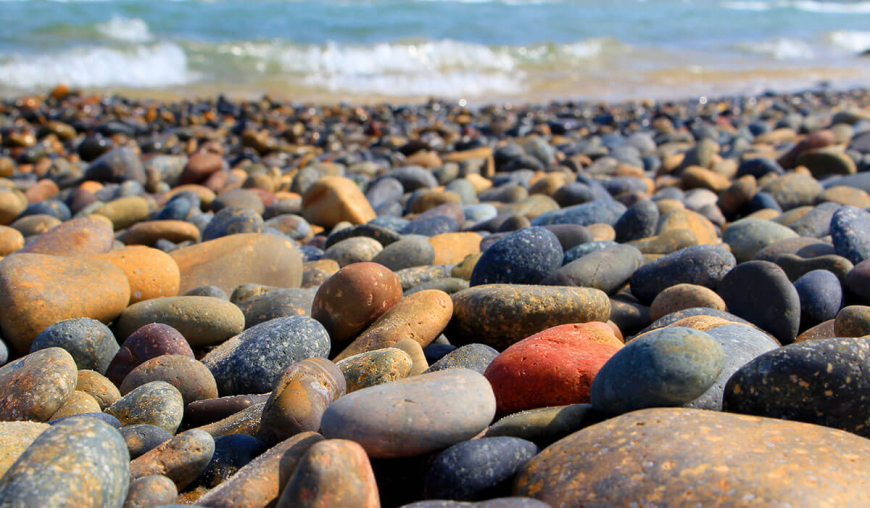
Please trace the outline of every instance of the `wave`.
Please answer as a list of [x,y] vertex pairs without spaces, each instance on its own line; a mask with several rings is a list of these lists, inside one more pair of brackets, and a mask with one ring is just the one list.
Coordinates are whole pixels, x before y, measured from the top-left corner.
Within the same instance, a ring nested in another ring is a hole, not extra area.
[[749,1],[732,1],[724,2],[720,5],[725,8],[734,10],[757,11],[764,11],[776,9],[789,9],[819,13],[842,14],[870,13],[870,2],[864,1],[851,3],[829,2],[825,2],[813,0],[773,0],[769,1],[751,0]]
[[827,40],[834,46],[840,49],[845,50],[851,53],[861,53],[870,49],[870,31],[836,31],[827,35]]
[[12,88],[28,89],[54,86],[59,83],[80,87],[110,87],[155,88],[191,83],[199,77],[189,70],[187,56],[182,48],[174,44],[161,43],[149,46],[141,45],[126,49],[117,49],[105,47],[77,48],[61,52],[34,56],[18,55],[0,61],[0,85]]
[[110,20],[96,25],[96,31],[103,36],[114,40],[131,43],[140,43],[151,42],[154,38],[146,22],[138,18],[125,18],[115,14]]
[[746,43],[738,44],[736,47],[739,51],[767,56],[779,60],[808,60],[815,57],[816,53],[811,45],[802,40],[784,37],[774,39],[760,42]]

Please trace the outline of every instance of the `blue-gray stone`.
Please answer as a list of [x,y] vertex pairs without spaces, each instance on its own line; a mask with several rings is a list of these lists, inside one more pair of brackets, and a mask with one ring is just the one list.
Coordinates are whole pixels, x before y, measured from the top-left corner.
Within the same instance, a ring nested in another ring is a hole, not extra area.
[[500,240],[484,251],[474,268],[470,281],[470,286],[501,283],[514,284],[536,284],[562,265],[563,252],[557,237],[551,231],[538,227],[528,227],[515,232]]
[[132,460],[146,453],[172,438],[172,434],[165,429],[154,425],[144,424],[139,424],[122,427],[119,430],[125,441]]
[[649,200],[641,200],[633,205],[619,218],[614,226],[616,234],[616,241],[620,243],[643,239],[655,235],[657,225],[659,218],[659,212],[657,207],[653,201]]
[[667,255],[641,267],[635,272],[630,281],[632,293],[643,303],[649,305],[658,294],[665,289],[674,285],[685,283],[703,286],[715,290],[728,272],[736,266],[736,260],[733,254],[720,247],[705,245],[688,247]]
[[546,212],[531,221],[533,226],[541,226],[551,224],[578,224],[587,226],[598,223],[614,225],[626,210],[625,206],[611,199],[611,200],[594,201],[557,210]]
[[202,241],[207,241],[235,234],[248,233],[258,233],[262,231],[263,227],[263,220],[260,214],[255,211],[245,207],[228,206],[219,211],[208,224],[205,228],[202,234]]
[[801,328],[805,330],[823,322],[835,318],[843,304],[843,291],[838,277],[828,270],[813,270],[800,277],[794,284],[800,300]]
[[[498,356],[499,352],[493,348],[484,344],[474,343],[457,348],[449,346],[446,354],[430,365],[426,372],[432,372],[454,368],[465,368],[473,370],[483,374],[491,362]],[[430,349],[431,345],[425,349]]]
[[627,245],[617,245],[585,255],[559,268],[540,282],[544,285],[586,287],[599,289],[608,294],[613,294],[625,285],[635,272],[644,263],[643,255],[637,248]]
[[852,206],[843,206],[834,213],[830,225],[830,231],[836,253],[846,258],[855,265],[870,258],[870,213],[862,209]]
[[563,264],[567,265],[572,262],[594,252],[620,245],[619,243],[607,240],[603,240],[599,241],[594,241],[575,246],[566,252],[563,257]]
[[71,354],[79,370],[93,370],[101,374],[105,374],[107,368],[119,349],[118,343],[112,332],[102,322],[89,318],[77,318],[59,322],[43,330],[33,341],[30,351],[33,352],[52,347],[60,347]]

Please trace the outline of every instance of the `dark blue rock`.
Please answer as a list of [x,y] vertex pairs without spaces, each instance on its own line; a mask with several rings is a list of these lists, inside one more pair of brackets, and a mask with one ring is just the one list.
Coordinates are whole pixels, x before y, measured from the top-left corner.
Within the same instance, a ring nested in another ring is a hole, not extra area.
[[748,215],[754,212],[765,209],[770,209],[782,212],[782,208],[775,198],[771,194],[764,192],[757,192],[749,202],[745,206],[743,211],[744,215]]
[[800,300],[801,316],[801,329],[805,330],[823,322],[835,318],[843,304],[843,291],[838,278],[828,270],[813,270],[800,277],[794,284]]
[[[474,343],[450,350],[443,356],[432,363],[426,372],[433,372],[447,369],[458,368],[464,368],[473,370],[483,374],[488,366],[498,355],[498,351],[491,347],[483,344]],[[430,345],[427,349],[433,346]]]
[[822,184],[824,188],[829,188],[839,186],[853,187],[864,191],[870,193],[870,172],[862,172],[856,174],[828,179],[825,180]]
[[387,203],[397,203],[402,197],[404,193],[404,189],[401,182],[394,178],[386,177],[378,180],[371,184],[366,191],[365,195],[372,207],[377,207]]
[[621,245],[619,243],[607,240],[600,241],[593,241],[576,246],[565,252],[562,263],[566,265],[589,254],[605,249]]
[[848,338],[831,338],[800,342],[765,353],[741,368],[733,375],[726,386],[723,407],[725,411],[811,423],[840,429],[870,438],[870,398],[866,397],[870,389],[870,342]]
[[620,243],[647,238],[655,235],[657,225],[659,218],[659,212],[654,202],[650,200],[641,200],[630,207],[619,219],[614,226],[616,234],[616,241]]
[[608,360],[594,378],[591,390],[591,402],[595,411],[607,414],[620,414],[644,408],[678,406],[685,404],[704,394],[715,382],[724,366],[724,353],[718,342],[705,332],[681,327],[672,327],[654,331],[633,340]]
[[308,245],[303,245],[298,247],[302,255],[303,261],[315,261],[321,259],[324,253],[324,251],[314,246]]
[[119,349],[118,343],[112,332],[102,322],[89,318],[77,318],[59,322],[43,330],[34,340],[31,346],[31,352],[53,347],[60,347],[71,354],[79,370],[93,370],[101,374],[105,374],[107,368]]
[[132,460],[153,449],[172,438],[172,434],[164,428],[146,424],[139,424],[120,428],[119,430],[125,441]]
[[[626,176],[619,176],[615,177],[611,177],[601,182],[604,187],[613,197],[623,193],[632,192],[647,192],[649,189],[646,180],[638,177]],[[637,166],[641,164],[633,164]]]
[[757,158],[743,161],[738,168],[736,178],[739,178],[746,175],[751,175],[758,179],[768,174],[772,173],[778,175],[782,175],[786,172],[784,170],[777,161],[771,159],[761,158]]
[[409,193],[421,188],[429,188],[438,186],[437,180],[432,173],[421,167],[417,166],[406,166],[389,171],[385,176],[399,181],[403,187],[404,192]]
[[737,265],[735,258],[731,253],[720,247],[704,245],[685,248],[667,255],[641,267],[635,272],[630,281],[632,293],[643,303],[649,305],[658,294],[665,289],[674,285],[684,283],[699,285],[715,290],[728,272]]
[[50,425],[56,425],[71,418],[83,417],[88,418],[93,418],[104,422],[119,430],[122,426],[121,422],[113,416],[106,413],[81,413],[79,414],[73,415],[46,422]]
[[432,343],[423,349],[427,361],[431,366],[438,362],[441,359],[451,352],[457,349],[456,346],[448,344]]
[[262,441],[252,436],[245,434],[234,434],[214,438],[214,452],[209,463],[203,472],[185,490],[189,491],[201,487],[208,489],[214,488],[268,449]]
[[577,246],[591,242],[594,240],[592,233],[584,226],[573,224],[559,224],[555,225],[542,226],[557,236],[559,242],[565,252]]
[[154,220],[183,220],[187,218],[191,210],[191,202],[183,197],[174,196],[154,218]]
[[470,281],[471,286],[502,283],[513,284],[536,284],[562,265],[563,252],[556,236],[545,228],[530,227],[515,232],[500,240],[483,252],[474,269]]
[[48,215],[56,218],[62,221],[68,221],[72,215],[68,206],[64,203],[60,201],[51,199],[29,204],[25,209],[18,217],[19,218],[35,215]]
[[119,183],[129,180],[134,180],[144,185],[147,181],[147,177],[139,153],[131,146],[121,146],[105,153],[91,163],[85,172],[85,179],[102,182]]
[[378,263],[394,271],[412,267],[427,265],[431,264],[434,258],[434,249],[428,238],[422,237],[408,237],[387,246],[372,259],[372,262]]
[[225,208],[218,212],[205,228],[202,234],[202,241],[207,241],[235,234],[250,233],[260,233],[263,228],[263,220],[259,213],[246,207],[239,207],[231,206]]
[[518,471],[541,450],[534,443],[516,437],[493,437],[466,441],[452,446],[439,454],[429,468],[424,478],[424,495],[428,498],[473,501],[482,500],[509,494],[511,481]]
[[587,254],[559,268],[541,281],[541,285],[586,287],[599,289],[609,294],[613,294],[625,285],[635,272],[644,263],[643,255],[637,248],[627,245],[618,245]]
[[796,289],[782,269],[774,263],[763,261],[750,261],[739,265],[729,272],[722,280],[717,292],[725,302],[730,312],[745,319],[771,334],[784,345],[793,342],[799,330],[801,309],[800,299]]
[[830,231],[836,253],[846,258],[856,265],[865,260],[870,259],[870,213],[862,209],[851,206],[843,206],[834,213],[830,225]]
[[532,226],[540,226],[552,224],[576,224],[587,226],[598,223],[614,225],[626,210],[625,206],[611,199],[590,202],[544,213],[532,220]]
[[440,234],[454,232],[458,231],[459,226],[453,218],[441,215],[411,222],[399,231],[402,235],[415,234],[427,236],[431,237]]

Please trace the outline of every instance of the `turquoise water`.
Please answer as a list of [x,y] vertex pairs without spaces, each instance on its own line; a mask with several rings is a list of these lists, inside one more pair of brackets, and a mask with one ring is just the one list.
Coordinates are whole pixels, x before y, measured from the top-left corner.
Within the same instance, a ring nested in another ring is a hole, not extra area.
[[369,96],[441,96],[486,99],[500,97],[560,97],[607,98],[725,92],[800,87],[827,80],[843,86],[869,83],[870,58],[856,56],[870,47],[870,1],[772,0],[744,1],[696,0],[582,0],[254,1],[223,0],[211,1],[120,0],[90,1],[0,0],[0,93],[6,95],[50,88],[58,83],[96,89],[155,89],[188,94],[222,89],[334,98]]

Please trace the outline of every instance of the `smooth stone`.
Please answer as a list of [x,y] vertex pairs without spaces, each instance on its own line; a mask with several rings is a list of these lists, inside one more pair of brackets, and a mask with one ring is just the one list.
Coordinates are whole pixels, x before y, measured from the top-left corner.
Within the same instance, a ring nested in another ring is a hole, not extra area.
[[329,406],[323,417],[321,431],[327,439],[347,439],[359,443],[371,458],[389,458],[412,457],[439,450],[477,435],[491,422],[495,412],[495,399],[488,381],[481,374],[465,369],[451,369],[363,389],[342,397]]
[[738,263],[742,263],[753,259],[760,250],[777,241],[797,237],[797,233],[787,227],[771,221],[747,218],[733,223],[723,230],[723,242],[728,244]]
[[761,187],[760,191],[771,195],[778,205],[784,210],[788,210],[802,206],[812,205],[817,197],[823,190],[822,185],[811,176],[797,173],[790,173],[779,177]]
[[800,299],[801,315],[801,329],[805,330],[826,321],[836,318],[843,304],[843,290],[837,277],[828,270],[812,270],[795,281],[794,285]]
[[140,424],[154,425],[162,428],[173,434],[178,428],[183,417],[184,405],[182,395],[174,386],[162,381],[154,381],[138,387],[117,401],[104,411],[108,414],[117,418],[125,426]]
[[453,265],[432,265],[430,266],[423,266],[403,269],[396,273],[404,292],[423,283],[439,279],[452,277]]
[[720,247],[703,245],[686,248],[665,256],[641,267],[634,273],[630,280],[631,292],[643,303],[648,304],[652,302],[658,294],[669,287],[683,283],[698,285],[716,290],[727,273],[731,271],[736,265],[736,260],[733,254]]
[[697,239],[700,245],[710,245],[718,243],[718,237],[716,228],[710,221],[701,214],[688,210],[674,210],[662,215],[657,226],[656,234],[661,235],[671,230],[682,229],[686,229],[692,232]]
[[859,263],[848,274],[843,284],[844,289],[859,299],[860,303],[870,304],[870,260]]
[[834,329],[836,337],[861,337],[870,336],[870,307],[857,305],[853,305],[844,308],[837,313],[835,319]]
[[339,367],[325,359],[317,358],[308,358],[290,366],[281,373],[263,409],[260,425],[257,437],[268,445],[275,444],[303,432],[315,432],[320,429],[322,417],[328,406],[346,393],[348,387]]
[[724,393],[724,411],[811,423],[844,430],[865,437],[870,436],[870,412],[865,395],[870,385],[868,362],[870,345],[864,341],[847,338],[834,338],[801,342],[773,350],[758,357],[738,370],[729,380]]
[[256,394],[270,392],[284,368],[308,358],[324,358],[328,355],[330,347],[330,336],[321,324],[310,318],[299,316],[274,319],[250,328],[209,352],[202,360],[214,376],[220,395]]
[[765,261],[751,261],[739,265],[725,276],[718,289],[718,293],[725,302],[730,312],[750,322],[771,334],[782,344],[788,344],[794,341],[799,330],[801,310],[800,298],[797,291],[784,272],[776,264]]
[[411,359],[412,364],[409,376],[413,376],[421,374],[429,368],[429,364],[422,347],[418,342],[412,339],[402,339],[394,345],[395,348],[404,351]]
[[429,242],[433,249],[433,257],[430,264],[438,265],[447,264],[456,264],[461,262],[467,257],[474,254],[480,253],[481,234],[472,232],[459,232],[455,233],[447,233],[430,237]]
[[522,340],[510,346],[490,363],[484,374],[491,384],[496,398],[498,414],[506,414],[535,408],[589,402],[593,380],[603,365],[623,346],[607,324],[594,322],[583,324],[571,324],[554,327]]
[[315,294],[314,289],[275,289],[262,294],[254,296],[242,302],[234,302],[243,312],[245,319],[245,324],[247,328],[281,317],[300,316],[310,316]]
[[125,376],[142,363],[152,358],[162,355],[183,355],[190,358],[194,358],[194,354],[185,338],[174,328],[168,325],[159,323],[152,323],[141,327],[127,337],[110,363],[105,373],[107,378],[117,385],[121,384]]
[[655,235],[657,226],[659,219],[659,211],[655,204],[650,200],[641,200],[630,207],[619,219],[614,225],[614,229],[616,234],[616,241],[621,243],[648,238]]
[[835,328],[835,320],[831,319],[815,326],[801,333],[795,340],[796,343],[811,340],[816,340],[836,337]]
[[147,177],[138,152],[135,148],[128,146],[121,146],[108,151],[92,161],[85,171],[85,179],[90,180],[113,183],[121,183],[132,180],[144,185]]
[[118,343],[110,330],[102,322],[88,318],[80,318],[62,321],[50,326],[44,330],[36,337],[31,345],[31,352],[56,347],[66,350],[73,358],[78,369],[93,370],[103,374],[119,349]]
[[34,440],[46,430],[51,427],[47,424],[35,422],[5,422],[0,422],[0,479],[24,451],[32,444]]
[[714,384],[724,366],[725,360],[723,350],[716,340],[704,332],[680,327],[671,327],[647,333],[634,339],[616,353],[600,369],[592,384],[591,391],[591,402],[595,410],[607,414],[620,414],[650,407],[682,405],[699,397]]
[[127,196],[116,199],[105,204],[99,208],[93,214],[100,215],[110,220],[116,231],[129,227],[136,223],[147,219],[149,215],[149,206],[148,202],[145,198],[138,196]]
[[413,287],[405,291],[403,295],[408,296],[421,291],[430,290],[439,290],[451,295],[455,293],[469,288],[469,282],[464,279],[452,277],[444,278],[427,281]]
[[652,322],[650,314],[650,308],[639,303],[634,298],[630,298],[629,301],[622,301],[618,299],[611,298],[611,312],[609,320],[617,326],[624,336],[634,335],[642,329],[650,325]]
[[595,321],[605,322],[610,314],[610,301],[602,291],[589,288],[498,284],[475,287],[453,294],[453,318],[444,333],[458,344],[482,343],[501,350],[520,340],[557,325]]
[[352,180],[339,176],[327,176],[318,180],[304,192],[302,205],[304,218],[311,223],[328,228],[344,221],[354,224],[365,224],[377,216],[365,196]]
[[615,224],[628,208],[613,200],[597,200],[543,213],[531,221],[533,226],[539,226],[561,224],[575,224],[586,226],[598,223],[602,223],[611,225]]
[[142,477],[131,481],[124,506],[126,508],[141,508],[171,504],[175,502],[178,494],[175,484],[168,478],[158,474]]
[[424,237],[412,237],[395,242],[386,247],[370,261],[381,264],[394,271],[417,266],[430,265],[434,259],[434,249],[428,238]]
[[38,506],[121,507],[127,495],[129,478],[129,454],[121,435],[110,425],[92,418],[75,417],[54,425],[39,435],[0,480],[0,499],[9,506]]
[[194,288],[206,285],[216,285],[229,295],[236,287],[246,283],[266,284],[276,287],[289,288],[300,287],[302,272],[302,261],[300,252],[293,244],[292,240],[269,234],[237,234],[177,249],[170,254],[178,265],[181,276],[180,295]]
[[52,255],[66,257],[99,255],[109,252],[112,248],[114,240],[114,234],[111,226],[105,222],[94,218],[86,217],[71,220],[63,223],[40,235],[34,240],[28,243],[20,252],[27,253]]
[[180,283],[180,274],[176,262],[167,254],[157,249],[141,246],[137,246],[114,250],[108,253],[97,256],[95,258],[109,263],[122,271],[127,278],[130,286],[130,305],[146,300],[163,297],[173,297],[177,295]]
[[797,237],[778,241],[771,244],[756,253],[754,260],[768,261],[775,262],[778,257],[785,254],[790,254],[799,256],[805,258],[834,254],[834,250],[832,246],[814,238]]
[[193,224],[180,220],[154,220],[150,221],[140,222],[128,228],[121,237],[126,245],[139,245],[152,246],[156,245],[159,240],[166,240],[176,243],[180,243],[188,241],[193,242],[199,242],[201,237],[201,231]]
[[328,332],[334,351],[339,351],[397,303],[402,299],[402,288],[398,277],[390,269],[375,263],[357,263],[343,268],[321,285],[315,296],[311,316],[322,324]]
[[795,281],[808,273],[818,270],[824,270],[833,274],[841,284],[844,284],[849,272],[853,269],[854,265],[846,258],[832,254],[805,258],[797,255],[789,254],[781,254],[774,261],[786,274],[790,280]]
[[235,434],[214,438],[214,452],[210,461],[206,468],[186,489],[195,491],[200,488],[207,489],[212,489],[227,480],[240,469],[249,463],[269,448],[264,443],[255,437],[244,434]]
[[235,234],[254,233],[261,233],[264,227],[264,223],[260,214],[255,211],[248,208],[234,206],[230,206],[220,210],[208,224],[202,232],[202,241],[207,241]]
[[401,508],[546,508],[550,505],[530,498],[522,497],[503,497],[479,502],[466,502],[443,500],[435,500],[421,501],[403,505]]
[[26,240],[31,237],[42,234],[61,224],[62,221],[52,216],[43,214],[24,216],[11,223],[10,227],[19,231],[24,236]]
[[[748,503],[783,506],[861,505],[868,492],[855,486],[865,485],[866,453],[870,448],[865,440],[843,432],[795,422],[685,408],[656,408],[629,413],[577,432],[551,446],[531,460],[515,479],[513,494],[530,496],[556,506],[669,505],[723,505],[740,506]],[[771,468],[773,463],[786,465],[789,482],[783,482]],[[674,439],[675,435],[692,435],[692,439]]]
[[106,323],[116,318],[126,307],[130,297],[130,291],[126,276],[119,270],[108,263],[80,258],[63,258],[39,254],[17,254],[0,260],[0,305],[4,310],[0,315],[0,327],[2,334],[19,353],[27,352],[36,336],[50,326],[66,319],[87,317]]
[[375,240],[385,248],[394,243],[401,240],[403,236],[387,228],[370,223],[355,226],[343,229],[333,232],[328,236],[325,246],[327,249],[340,242],[351,238],[360,237],[365,237]]
[[202,296],[218,298],[224,300],[229,301],[229,296],[221,289],[215,286],[205,285],[207,286],[201,286],[188,291],[182,296]]
[[650,319],[654,321],[674,312],[692,308],[705,307],[723,311],[727,310],[726,304],[716,292],[706,287],[690,284],[678,284],[664,290],[656,296],[649,309]]
[[63,349],[54,347],[34,352],[0,367],[0,421],[14,421],[31,420],[40,422],[49,420],[73,394],[77,381],[77,367],[71,355]]
[[194,429],[178,434],[130,462],[130,475],[133,480],[153,475],[162,475],[172,480],[177,488],[181,490],[197,478],[207,467],[214,453],[215,445],[213,437],[204,431]]
[[639,332],[637,335],[641,335],[645,333],[672,325],[687,318],[698,316],[707,316],[719,319],[736,324],[743,324],[751,326],[756,326],[748,321],[731,313],[710,308],[691,308],[675,312],[667,315],[655,321]]
[[336,366],[340,369],[347,383],[347,392],[350,393],[365,388],[395,381],[409,377],[413,364],[411,357],[400,349],[390,347],[366,352],[347,357],[337,362]]
[[340,361],[351,356],[366,352],[394,346],[401,341],[407,339],[415,341],[422,347],[426,347],[441,334],[451,319],[453,312],[453,302],[449,295],[439,290],[426,290],[406,296],[373,323],[339,354],[335,357],[334,361]]
[[355,442],[344,440],[327,440],[313,444],[301,459],[283,491],[276,508],[302,508],[328,506],[344,506],[360,508],[377,508],[381,506],[376,480],[369,460],[364,449]]
[[813,177],[818,180],[824,179],[826,177],[854,174],[858,171],[855,162],[845,153],[835,148],[818,148],[820,149],[808,150],[800,154],[796,159],[796,163],[809,169]]
[[123,426],[119,431],[123,437],[130,454],[131,461],[153,449],[172,438],[172,434],[165,429],[154,425],[144,424],[135,424],[133,425]]
[[341,268],[336,261],[328,259],[321,259],[314,261],[306,261],[303,265],[303,272],[301,288],[314,288],[318,287],[322,284],[330,277],[336,273]]
[[500,240],[485,250],[475,266],[470,281],[471,286],[502,283],[523,284],[537,284],[562,265],[563,251],[557,237],[551,231],[538,227],[531,227],[517,231]]
[[450,369],[462,368],[473,370],[483,375],[492,361],[499,355],[498,351],[489,346],[482,344],[467,344],[467,345],[454,349],[443,356],[433,363],[425,372],[435,372]]
[[492,424],[485,433],[485,438],[504,436],[521,438],[533,442],[543,448],[573,433],[603,420],[604,416],[597,413],[593,410],[591,404],[575,404],[571,405],[539,408],[508,415]]
[[218,391],[214,378],[211,373],[201,362],[183,355],[162,355],[148,360],[139,365],[128,374],[119,388],[121,394],[125,395],[140,386],[153,381],[164,381],[174,386],[182,395],[185,405],[197,400],[218,398]]
[[231,303],[219,298],[195,296],[158,298],[144,301],[131,305],[119,316],[115,327],[118,337],[127,338],[146,324],[161,323],[169,326],[181,333],[190,345],[195,347],[217,345],[242,332],[245,326],[245,317],[241,310]]
[[492,437],[490,438],[466,441],[452,446],[435,457],[424,478],[424,493],[427,498],[472,501],[489,499],[510,494],[511,482],[518,471],[541,450],[533,443],[516,437]]
[[25,241],[23,235],[17,230],[13,228],[5,226],[0,226],[0,256],[6,256],[21,249],[25,246]]
[[837,254],[846,258],[854,264],[858,264],[870,258],[870,213],[862,209],[850,206],[844,206],[834,213],[830,226],[834,247]]
[[799,218],[785,224],[800,236],[805,237],[821,238],[830,235],[830,224],[833,215],[840,206],[833,203],[824,203],[809,210]]
[[459,224],[451,217],[437,215],[439,216],[432,216],[417,220],[411,222],[398,231],[403,235],[421,235],[429,237],[439,236],[438,235],[457,232],[459,228]]
[[625,245],[617,245],[587,254],[557,269],[539,283],[543,285],[584,287],[599,289],[608,294],[613,294],[626,284],[635,272],[643,263],[643,256],[640,251],[633,247]]
[[331,259],[336,261],[342,267],[357,263],[373,261],[384,249],[382,245],[377,241],[373,239],[365,237],[354,237],[337,243],[326,250],[323,255],[323,259]]
[[52,424],[56,421],[64,418],[78,415],[95,414],[103,416],[100,406],[96,399],[87,393],[76,390],[66,399],[64,403],[52,416],[50,420]]
[[199,425],[213,423],[238,413],[258,404],[264,404],[268,399],[271,393],[264,393],[266,394],[230,396],[203,400],[193,402],[187,405],[185,409],[185,421],[193,425]]
[[113,403],[120,399],[121,395],[117,387],[106,377],[92,370],[78,370],[76,390],[81,391],[90,395],[95,399],[102,410],[109,406]]

